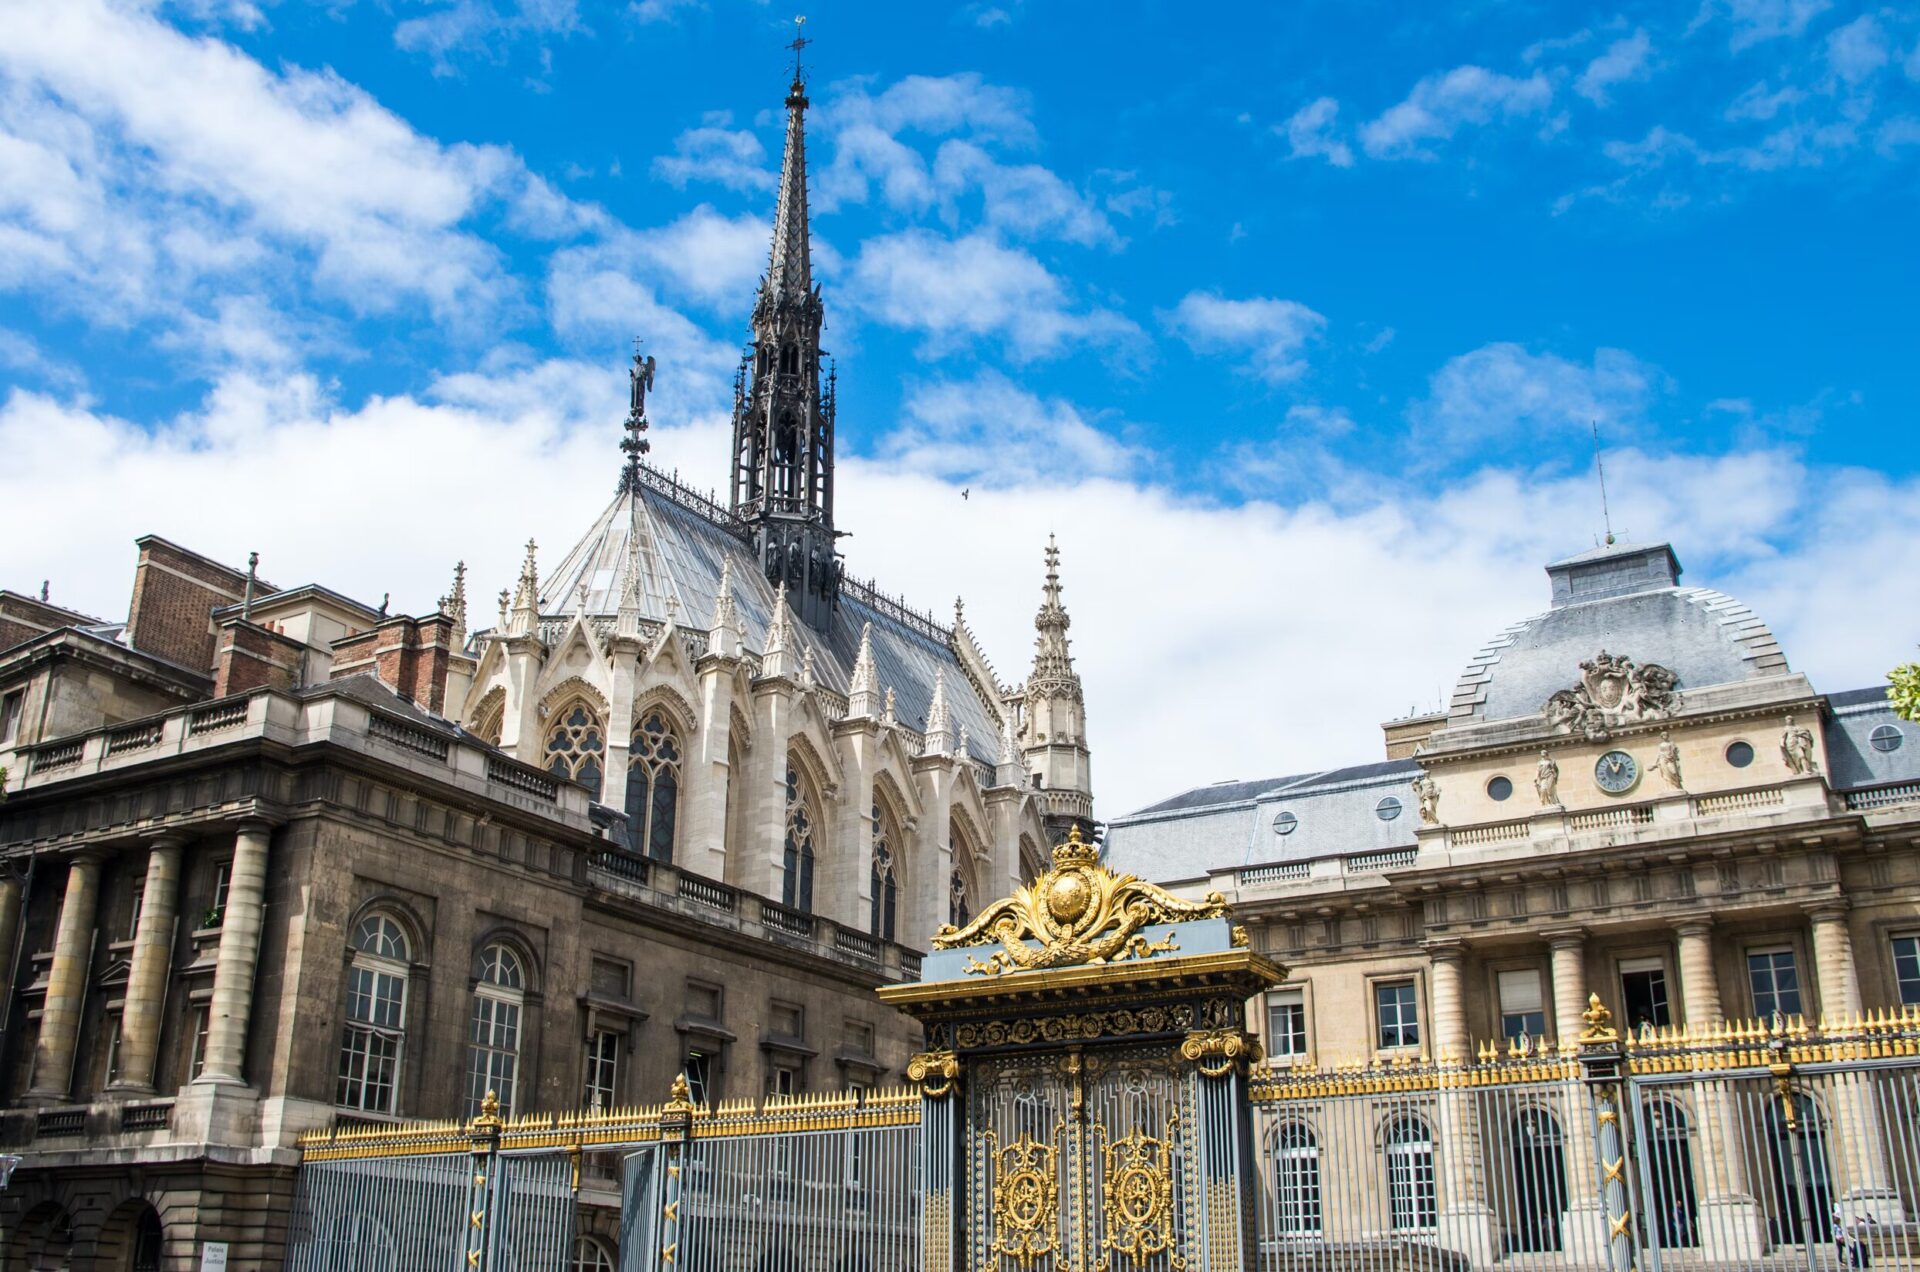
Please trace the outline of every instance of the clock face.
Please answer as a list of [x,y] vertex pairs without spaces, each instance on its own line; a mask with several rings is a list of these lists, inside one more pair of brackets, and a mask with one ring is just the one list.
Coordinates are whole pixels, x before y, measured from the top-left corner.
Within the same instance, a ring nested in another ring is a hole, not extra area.
[[1595,762],[1595,782],[1605,791],[1612,793],[1621,793],[1633,787],[1638,780],[1639,774],[1637,763],[1630,754],[1619,750],[1612,750],[1603,755]]

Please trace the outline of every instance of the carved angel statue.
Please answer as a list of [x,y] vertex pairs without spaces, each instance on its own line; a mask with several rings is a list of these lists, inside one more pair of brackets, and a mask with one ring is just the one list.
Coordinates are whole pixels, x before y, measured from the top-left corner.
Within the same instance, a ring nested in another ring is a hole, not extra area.
[[1540,805],[1548,807],[1557,806],[1559,802],[1557,788],[1559,777],[1559,767],[1548,751],[1542,749],[1536,771],[1534,782]]
[[1788,715],[1785,719],[1781,742],[1781,752],[1790,771],[1797,775],[1817,775],[1820,771],[1815,754],[1814,735],[1810,729],[1796,725],[1793,716]]
[[1438,825],[1438,804],[1440,793],[1437,783],[1427,774],[1421,773],[1412,780],[1411,787],[1417,797],[1421,820],[1424,825]]
[[1683,783],[1679,748],[1671,739],[1670,733],[1663,731],[1657,752],[1654,767],[1665,780],[1669,788],[1676,790],[1683,789]]

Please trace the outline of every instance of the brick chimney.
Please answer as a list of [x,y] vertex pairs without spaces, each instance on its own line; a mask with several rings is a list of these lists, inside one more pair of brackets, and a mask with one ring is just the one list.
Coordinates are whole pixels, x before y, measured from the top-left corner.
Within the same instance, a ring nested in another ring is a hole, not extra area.
[[[151,534],[135,541],[140,551],[126,629],[126,640],[132,647],[205,674],[214,666],[216,644],[212,610],[243,601],[248,575]],[[271,585],[256,579],[256,594],[272,591]]]
[[333,642],[332,679],[370,672],[404,699],[434,713],[444,713],[449,662],[454,655],[454,619],[438,612],[419,619],[401,615],[386,619],[371,630]]
[[213,697],[218,698],[262,688],[290,689],[298,682],[306,647],[301,643],[268,628],[235,616],[223,620],[216,629],[213,668]]

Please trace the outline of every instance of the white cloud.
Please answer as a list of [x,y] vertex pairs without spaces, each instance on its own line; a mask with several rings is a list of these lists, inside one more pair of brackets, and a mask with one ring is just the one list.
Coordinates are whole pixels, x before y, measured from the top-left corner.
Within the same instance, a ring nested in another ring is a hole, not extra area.
[[1485,124],[1499,117],[1514,118],[1541,113],[1551,104],[1553,88],[1544,73],[1538,71],[1524,79],[1508,76],[1471,64],[1420,79],[1406,99],[1362,126],[1360,136],[1365,153],[1376,158],[1433,158],[1425,144],[1450,138],[1465,124]]
[[453,54],[461,52],[492,53],[496,46],[524,36],[570,35],[586,31],[578,10],[578,0],[512,0],[500,5],[488,0],[450,0],[422,16],[404,20],[395,27],[395,45],[408,51],[428,53],[432,58],[436,75],[453,72]]
[[1590,365],[1549,354],[1534,354],[1515,343],[1493,343],[1447,361],[1430,379],[1428,397],[1411,412],[1416,426],[1461,447],[1488,439],[1540,436],[1543,459],[1553,456],[1550,436],[1541,437],[1541,430],[1577,430],[1584,434],[1596,420],[1604,429],[1635,425],[1643,418],[1660,384],[1659,373],[1622,349],[1598,349]]
[[[1800,36],[1811,21],[1831,7],[1831,0],[1724,0],[1724,12],[1734,28],[1730,44],[1735,51],[1778,38]],[[1708,16],[1716,7],[1709,0],[1702,14]]]
[[945,207],[950,224],[958,221],[957,205],[972,189],[980,191],[983,221],[986,225],[1026,238],[1053,238],[1084,245],[1117,244],[1119,238],[1103,213],[1083,194],[1048,169],[1037,164],[1002,165],[975,142],[955,139],[940,144],[932,166],[932,186]]
[[1743,91],[1726,109],[1723,116],[1730,121],[1767,121],[1777,116],[1781,110],[1795,106],[1805,99],[1806,93],[1791,85],[1786,85],[1775,91],[1767,81],[1759,81]]
[[751,131],[730,129],[730,116],[720,113],[710,116],[700,127],[683,131],[675,140],[675,154],[653,159],[652,173],[679,189],[694,181],[712,181],[737,191],[771,191],[777,185],[777,173],[769,164],[765,146]]
[[[476,218],[500,209],[546,232],[564,232],[563,196],[532,182],[518,156],[503,147],[441,144],[417,132],[359,88],[330,73],[291,67],[276,73],[219,40],[191,38],[145,13],[90,0],[35,4],[0,45],[0,72],[10,83],[0,102],[0,164],[34,180],[36,191],[0,201],[0,281],[33,278],[59,284],[57,298],[84,309],[103,278],[117,301],[172,314],[204,275],[255,267],[262,255],[297,255],[302,265],[274,271],[291,284],[307,275],[324,293],[356,309],[372,312],[422,300],[445,322],[475,323],[513,301],[516,290],[497,247],[472,229]],[[575,224],[591,223],[597,214],[580,209]]]
[[1832,72],[1849,85],[1857,86],[1891,64],[1893,52],[1885,29],[1872,14],[1862,16],[1832,32],[1826,40],[1826,58]]
[[1030,253],[1003,245],[980,232],[953,240],[922,229],[865,239],[852,265],[848,301],[864,314],[892,326],[926,334],[931,353],[951,352],[967,339],[987,337],[1003,340],[1011,357],[1022,361],[1056,356],[1082,346],[1106,347],[1138,340],[1139,330],[1123,316],[1098,307],[1080,308],[1064,283]]
[[1299,302],[1275,298],[1227,299],[1214,292],[1193,291],[1187,294],[1163,320],[1168,330],[1181,337],[1197,353],[1222,353],[1247,358],[1249,371],[1268,383],[1277,384],[1297,378],[1305,372],[1304,348],[1326,328],[1326,318]]
[[658,275],[670,279],[680,293],[714,305],[738,321],[750,310],[756,281],[766,268],[771,234],[770,220],[748,212],[728,218],[703,203],[665,226],[631,233],[629,239],[638,257],[650,263]]
[[705,7],[701,0],[632,0],[627,9],[635,20],[643,24],[674,21],[682,10]]
[[985,82],[977,73],[941,77],[907,76],[876,95],[861,80],[842,87],[823,105],[814,129],[831,143],[832,161],[814,170],[817,206],[827,211],[843,203],[866,203],[877,184],[882,201],[896,209],[925,210],[942,197],[926,157],[901,134],[920,134],[928,138],[961,137],[978,149],[990,145],[1022,150],[1037,142],[1024,94]]
[[1644,29],[1638,29],[1632,35],[1615,41],[1601,54],[1593,59],[1575,81],[1574,88],[1577,93],[1598,105],[1607,105],[1610,101],[1610,88],[1619,84],[1644,79],[1648,73],[1652,42]]
[[1301,108],[1282,125],[1275,126],[1274,131],[1288,140],[1291,158],[1323,157],[1334,166],[1343,168],[1353,166],[1352,148],[1334,133],[1339,106],[1335,99],[1323,96]]
[[905,473],[926,475],[948,481],[1009,485],[1032,484],[1047,474],[1071,473],[1094,477],[1127,475],[1141,461],[1141,454],[1086,418],[1073,404],[1061,398],[1041,399],[994,370],[985,370],[969,380],[939,380],[912,386],[906,399],[904,422],[881,440],[877,452]]
[[[1098,811],[1110,817],[1191,785],[1372,760],[1382,755],[1377,721],[1438,701],[1486,636],[1546,603],[1541,563],[1590,544],[1598,518],[1589,478],[1487,468],[1438,493],[1388,479],[1352,507],[1305,500],[1218,506],[1141,482],[1052,467],[1005,485],[944,478],[892,457],[842,461],[836,493],[851,568],[928,606],[965,594],[970,622],[1006,678],[1025,675],[1046,533],[1059,532],[1077,663],[1086,681]],[[261,550],[263,571],[285,586],[309,580],[417,613],[446,590],[454,559],[467,560],[477,615],[490,617],[492,591],[512,583],[524,539],[536,536],[550,565],[612,495],[625,386],[616,365],[530,363],[445,378],[428,401],[404,396],[335,404],[307,378],[226,381],[204,407],[150,428],[99,414],[66,400],[17,390],[0,407],[0,500],[22,524],[62,526],[10,555],[11,587],[51,577],[56,598],[96,614],[124,613],[136,535],[155,532],[230,562]],[[1672,538],[1693,582],[1726,588],[1771,621],[1794,665],[1827,691],[1869,683],[1910,652],[1920,593],[1875,584],[1920,573],[1920,484],[1808,466],[1783,451],[1663,458],[1631,449],[1609,453],[1616,522],[1641,541]],[[652,436],[660,463],[710,487],[725,473],[725,422],[709,414],[686,421],[661,409]],[[1086,421],[1068,405],[988,386],[1040,421]],[[338,533],[340,527],[389,525],[394,507],[435,507],[402,536]],[[236,515],[233,490],[272,491],[273,517]],[[1362,621],[1386,598],[1421,625]],[[1859,596],[1874,593],[1877,621],[1859,622]]]

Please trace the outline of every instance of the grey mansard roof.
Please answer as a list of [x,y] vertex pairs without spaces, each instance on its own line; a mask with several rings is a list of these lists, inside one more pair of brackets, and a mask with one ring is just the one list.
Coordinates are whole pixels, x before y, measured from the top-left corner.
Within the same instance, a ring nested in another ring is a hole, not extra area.
[[1658,663],[1678,675],[1680,690],[1784,674],[1790,669],[1770,628],[1748,606],[1716,590],[1677,586],[1680,567],[1668,544],[1611,546],[1555,562],[1547,568],[1552,587],[1553,607],[1501,630],[1475,654],[1456,683],[1449,712],[1450,723],[1508,719],[1538,713],[1552,694],[1575,684],[1579,663],[1603,650],[1644,663]]
[[[671,600],[677,625],[700,632],[711,629],[723,562],[731,560],[734,595],[746,649],[762,653],[775,603],[774,589],[766,580],[738,522],[724,508],[643,465],[639,491],[618,493],[556,568],[543,570],[538,611],[545,620],[565,619],[575,611],[582,583],[586,586],[585,610],[589,615],[611,619],[619,609],[631,561],[630,539],[639,536],[640,616],[651,623],[664,620]],[[952,630],[851,578],[842,584],[839,606],[827,631],[815,631],[796,617],[791,623],[800,651],[812,649],[818,683],[837,694],[846,695],[864,624],[870,621],[878,684],[895,689],[899,721],[911,729],[924,729],[937,674],[943,672],[954,727],[967,729],[970,754],[988,764],[996,758],[1000,729],[995,716],[979,698],[951,648]]]

